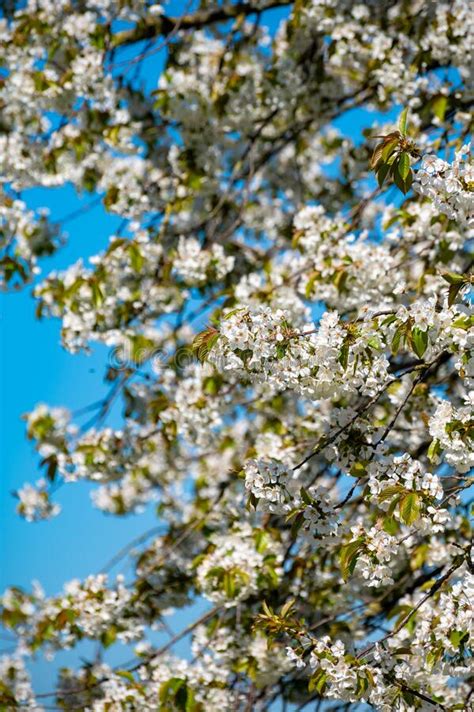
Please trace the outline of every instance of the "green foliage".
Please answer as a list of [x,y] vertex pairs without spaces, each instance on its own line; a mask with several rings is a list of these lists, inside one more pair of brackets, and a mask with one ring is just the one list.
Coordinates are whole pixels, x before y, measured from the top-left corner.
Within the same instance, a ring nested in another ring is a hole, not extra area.
[[344,580],[347,580],[352,574],[355,568],[358,558],[364,549],[365,544],[364,539],[360,538],[341,547],[339,557],[339,562],[342,576]]
[[399,119],[399,130],[380,136],[375,137],[383,139],[374,149],[371,160],[371,168],[375,170],[379,187],[381,189],[387,178],[391,177],[398,188],[405,194],[409,191],[413,181],[413,172],[411,168],[411,158],[419,158],[419,151],[414,142],[407,138],[407,122],[408,108],[404,108]]

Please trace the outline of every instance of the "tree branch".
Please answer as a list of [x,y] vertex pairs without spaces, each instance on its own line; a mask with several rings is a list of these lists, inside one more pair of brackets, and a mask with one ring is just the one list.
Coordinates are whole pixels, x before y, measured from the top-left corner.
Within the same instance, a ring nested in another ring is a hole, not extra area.
[[217,22],[229,20],[241,15],[246,16],[273,8],[291,5],[294,3],[290,0],[264,0],[260,2],[251,3],[247,2],[240,2],[219,7],[204,8],[184,16],[175,18],[164,16],[149,19],[138,24],[135,28],[118,33],[112,38],[112,48],[133,44],[140,41],[161,36],[165,37],[171,34],[178,26],[180,30],[192,29],[197,30]]

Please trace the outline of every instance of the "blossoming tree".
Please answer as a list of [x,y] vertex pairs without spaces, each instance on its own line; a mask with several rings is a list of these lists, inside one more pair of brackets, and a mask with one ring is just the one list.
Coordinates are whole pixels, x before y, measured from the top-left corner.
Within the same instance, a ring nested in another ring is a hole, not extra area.
[[[469,1],[228,0],[160,6],[149,0],[32,0],[5,4],[1,22],[0,137],[2,280],[8,289],[34,281],[38,318],[61,318],[63,347],[74,353],[101,341],[114,351],[104,375],[111,389],[92,420],[82,423],[64,409],[40,405],[27,416],[27,433],[41,456],[42,479],[18,491],[18,513],[33,521],[57,514],[54,491],[59,484],[97,483],[92,504],[118,518],[155,502],[158,526],[121,555],[132,558],[134,575],[126,579],[102,574],[67,583],[56,597],[12,587],[2,595],[2,624],[18,638],[18,652],[0,660],[0,709],[240,711],[290,709],[471,710],[474,571],[469,543],[470,471],[474,464],[474,317],[470,306],[474,177],[470,153],[469,69],[472,65],[473,17]],[[30,210],[22,193],[31,187],[72,185],[122,220],[120,229],[90,262],[37,278],[42,257],[58,249],[65,237],[45,212]],[[60,671],[56,690],[35,696],[27,672],[27,657],[70,649],[85,638],[100,643],[96,659]],[[136,80],[142,63],[155,52],[166,52],[166,65],[150,93]],[[204,614],[180,630],[169,630],[169,614],[199,601]],[[116,668],[106,662],[108,646],[131,643],[134,659]],[[107,421],[112,403],[122,402],[123,422],[117,430]],[[190,654],[178,659],[173,644],[188,635]],[[286,9],[278,28],[268,19],[277,5]],[[354,115],[366,123],[361,137],[350,127]],[[159,630],[170,632],[163,646],[153,643]]]

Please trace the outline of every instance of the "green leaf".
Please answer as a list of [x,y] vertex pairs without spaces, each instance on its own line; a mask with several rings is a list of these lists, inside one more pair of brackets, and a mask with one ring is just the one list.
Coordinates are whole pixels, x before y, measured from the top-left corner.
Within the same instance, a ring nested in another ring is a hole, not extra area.
[[364,542],[362,538],[360,538],[341,547],[339,558],[340,567],[343,578],[346,581],[353,572],[359,555],[364,547]]
[[398,122],[400,133],[404,136],[406,136],[407,130],[407,119],[409,107],[405,107],[407,108],[404,108],[399,118],[399,122]]
[[235,578],[233,574],[227,571],[225,571],[223,579],[223,584],[225,593],[228,598],[233,598],[235,594]]
[[107,191],[105,195],[103,200],[105,208],[108,210],[117,202],[119,195],[119,190],[117,186],[112,185]]
[[383,528],[385,532],[392,536],[393,536],[397,533],[399,528],[398,523],[393,516],[388,516],[383,519]]
[[308,684],[308,690],[310,693],[316,691],[321,694],[325,686],[327,678],[327,674],[322,668],[318,668],[314,674],[311,677]]
[[411,334],[412,338],[413,350],[418,357],[422,358],[427,349],[428,343],[428,331],[424,331],[419,327],[415,326],[412,330]]
[[238,307],[240,308],[236,308],[228,312],[223,316],[223,320],[227,320],[236,314],[243,311],[246,311],[246,307]]
[[340,351],[338,360],[344,370],[346,370],[348,365],[349,351],[349,345],[346,341],[342,346]]
[[359,675],[361,676],[357,676],[357,680],[356,693],[358,697],[363,697],[365,694],[369,686],[369,682],[367,678],[365,676]]
[[394,333],[391,345],[391,351],[393,355],[397,354],[400,347],[402,341],[402,337],[405,338],[406,327],[405,323],[401,323],[397,328]]
[[305,505],[311,505],[313,504],[313,500],[304,487],[301,487],[300,492],[301,498]]
[[430,462],[436,462],[441,451],[441,446],[439,440],[434,439],[431,443],[428,449],[427,456]]
[[404,193],[407,193],[410,189],[413,182],[413,172],[410,168],[410,170],[404,182],[405,188]]
[[384,146],[384,142],[377,144],[373,152],[370,165],[372,169],[376,168],[380,161],[381,161],[382,153]]
[[384,487],[382,491],[377,495],[378,501],[382,502],[387,500],[398,494],[405,492],[404,486],[400,485],[390,485],[385,487]]
[[96,307],[101,305],[104,300],[104,296],[100,286],[98,282],[94,280],[91,283],[92,294],[92,298],[93,302]]
[[401,497],[401,495],[397,495],[392,501],[387,511],[387,516],[389,517],[393,517],[393,515],[400,501]]
[[395,183],[398,188],[400,189],[403,194],[406,194],[410,188],[413,181],[413,174],[411,169],[405,179],[401,177],[400,170],[400,159],[397,159],[393,164],[391,173]]
[[403,180],[405,181],[410,171],[410,155],[406,152],[402,152],[399,159],[398,168],[399,173]]
[[209,376],[204,379],[202,384],[203,388],[203,392],[207,394],[212,396],[216,395],[219,391],[223,383],[223,379],[220,375],[216,374],[216,375]]
[[399,143],[398,137],[387,142],[384,147],[382,151],[381,158],[385,164],[393,153],[394,153]]
[[453,646],[458,649],[466,643],[469,638],[469,631],[455,630],[449,634],[449,639]]
[[377,169],[377,179],[379,187],[381,188],[388,174],[390,169],[390,165],[386,163],[383,163],[379,166],[381,167]]
[[305,295],[308,300],[313,290],[315,283],[319,276],[319,272],[313,272],[311,276],[310,276],[306,285],[305,291]]
[[385,318],[382,322],[381,325],[383,326],[387,326],[391,324],[396,321],[397,318],[395,314],[391,314]]
[[280,612],[280,616],[281,618],[285,618],[289,614],[293,607],[295,603],[295,599],[293,598],[287,601],[282,608]]
[[445,272],[441,275],[445,281],[446,281],[451,285],[461,285],[465,283],[466,279],[464,275],[452,272]]
[[400,514],[402,521],[408,525],[412,524],[419,518],[420,512],[420,497],[416,492],[412,492],[403,497],[400,503]]
[[117,629],[113,624],[102,634],[101,639],[102,644],[106,648],[110,647],[116,640],[117,636]]
[[172,678],[161,685],[159,694],[159,698],[162,703],[168,702],[170,701],[170,697],[173,698],[179,690],[181,688],[186,685],[186,681],[181,678]]
[[128,249],[129,249],[130,261],[132,268],[136,273],[140,272],[144,264],[145,260],[139,248],[135,243],[131,243]]
[[296,515],[293,519],[292,525],[291,528],[291,535],[292,537],[296,537],[298,533],[298,532],[303,525],[305,521],[304,513],[301,511],[297,511]]
[[336,272],[334,279],[334,284],[340,293],[344,290],[348,277],[349,276],[347,271],[345,270],[340,270]]
[[367,464],[363,462],[357,461],[353,463],[353,464],[347,474],[354,477],[359,478],[365,476],[367,473]]
[[471,315],[459,317],[452,322],[452,327],[462,329],[467,331],[474,326],[474,314]]
[[454,304],[459,293],[463,286],[463,284],[451,284],[448,291],[448,306],[450,307]]
[[439,95],[433,99],[432,104],[432,111],[435,116],[443,122],[445,115],[448,103],[448,97],[444,95]]
[[68,623],[72,623],[76,617],[76,612],[71,609],[64,609],[59,612],[54,621],[54,627],[58,630],[63,629]]
[[405,188],[404,193],[406,194],[410,189],[413,182],[413,172],[410,168],[410,170],[407,176],[404,181],[404,186]]

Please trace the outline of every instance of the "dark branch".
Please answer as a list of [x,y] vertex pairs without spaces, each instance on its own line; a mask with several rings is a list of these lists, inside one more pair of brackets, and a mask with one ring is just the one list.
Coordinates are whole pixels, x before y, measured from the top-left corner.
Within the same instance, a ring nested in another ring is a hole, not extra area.
[[192,29],[197,30],[215,23],[229,20],[242,15],[247,16],[255,13],[259,13],[272,8],[292,5],[291,0],[264,0],[260,2],[240,2],[219,7],[205,8],[181,17],[174,18],[165,16],[154,18],[139,24],[133,29],[117,33],[112,40],[112,47],[115,48],[120,46],[133,44],[140,41],[161,36],[166,37],[178,28],[182,30]]

